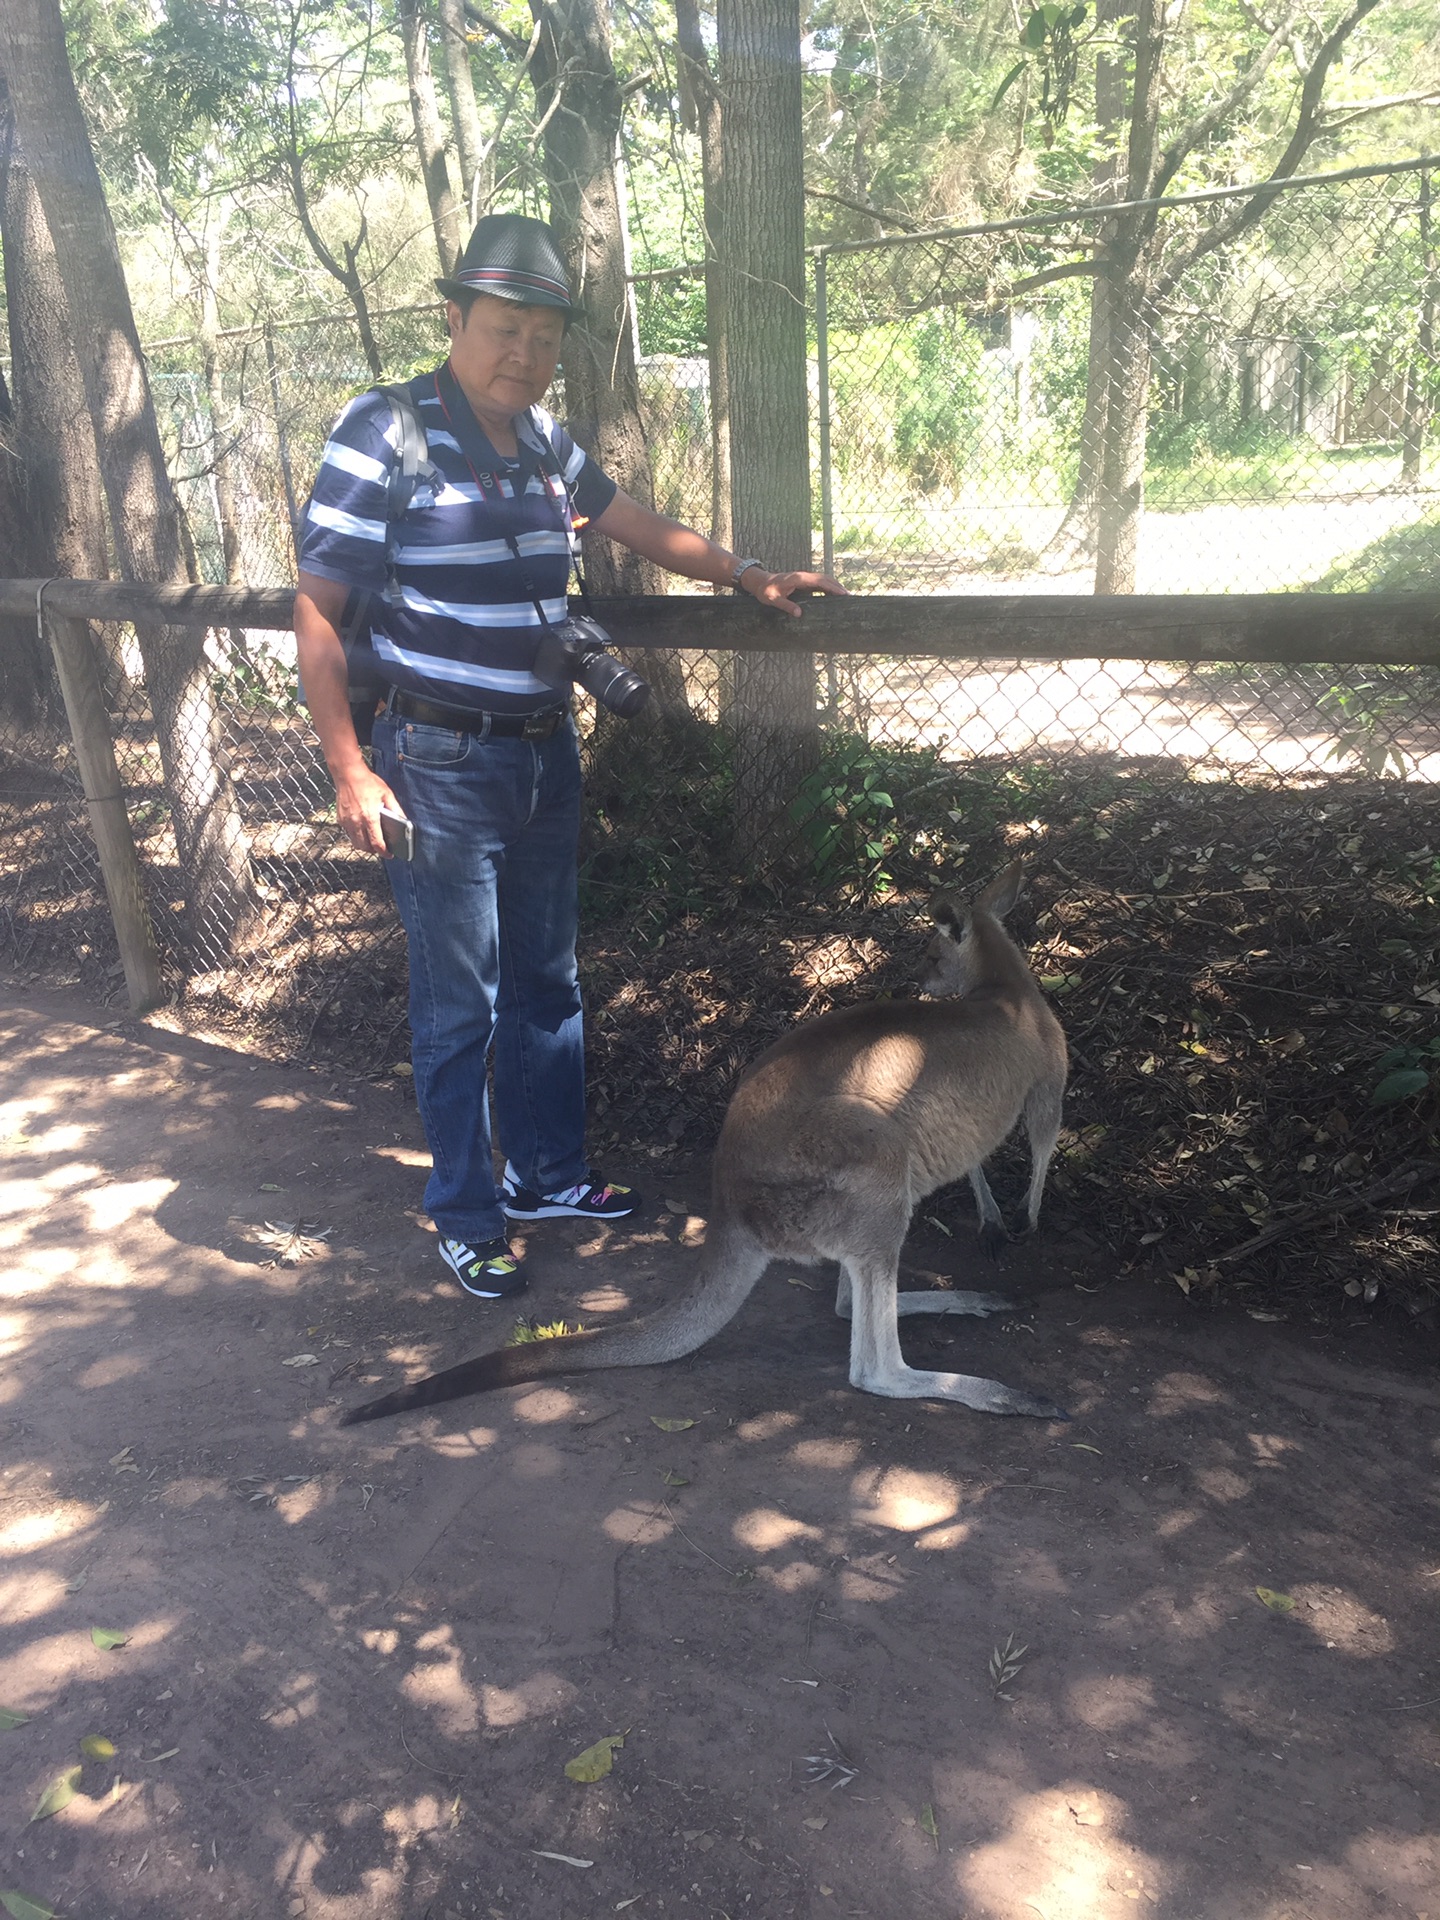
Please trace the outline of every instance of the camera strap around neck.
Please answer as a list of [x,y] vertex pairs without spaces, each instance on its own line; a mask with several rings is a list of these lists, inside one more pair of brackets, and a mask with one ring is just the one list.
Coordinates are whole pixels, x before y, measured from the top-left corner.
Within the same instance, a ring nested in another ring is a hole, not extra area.
[[[522,587],[536,609],[542,628],[556,625],[545,612],[527,560],[505,509],[508,503],[494,465],[495,454],[447,361],[434,373],[435,391],[449,428],[470,470],[483,500],[500,510],[497,515],[504,539],[518,567]],[[520,453],[519,466],[512,483],[517,501],[527,488],[526,453],[530,454],[545,490],[556,507],[566,542],[569,569],[574,571],[581,601],[588,615],[594,614],[580,565],[573,504],[566,482],[544,433],[534,427],[529,410],[517,417],[516,438]],[[533,442],[520,429],[521,422],[536,436]]]

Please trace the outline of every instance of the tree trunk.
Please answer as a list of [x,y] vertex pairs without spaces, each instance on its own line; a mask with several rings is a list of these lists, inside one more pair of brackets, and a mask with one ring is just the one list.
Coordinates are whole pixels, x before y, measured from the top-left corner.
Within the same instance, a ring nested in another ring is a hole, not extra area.
[[1139,534],[1143,504],[1151,358],[1149,312],[1142,290],[1129,277],[1111,288],[1110,342],[1102,458],[1096,506],[1096,552],[1094,590],[1096,594],[1129,594],[1135,592]]
[[[566,422],[575,437],[625,491],[648,506],[654,503],[653,481],[642,419],[630,310],[622,200],[615,167],[624,101],[614,67],[607,12],[600,0],[531,0],[532,11],[545,25],[531,68],[538,108],[545,121],[544,148],[551,217],[583,315],[567,332],[563,354]],[[660,568],[600,537],[585,538],[586,583],[597,594],[663,593],[666,577]],[[637,662],[653,689],[652,717],[679,716],[688,712],[680,661],[674,653],[653,651]]]
[[[1110,269],[1120,232],[1117,220],[1102,221],[1095,233],[1094,254],[1099,265],[1091,284],[1085,403],[1081,427],[1077,472],[1066,514],[1053,544],[1052,565],[1062,568],[1095,557],[1098,501],[1105,456],[1106,415],[1111,388],[1111,362],[1116,292]],[[1127,196],[1121,145],[1131,100],[1129,61],[1124,49],[1116,53],[1097,51],[1095,75],[1095,119],[1104,144],[1092,172],[1093,197],[1101,201]],[[1135,17],[1136,0],[1097,0],[1096,28],[1114,27]]]
[[421,9],[421,0],[397,0],[407,68],[410,104],[417,153],[431,213],[441,273],[451,275],[461,249],[459,212],[452,195],[429,52],[426,22]]
[[[120,570],[128,578],[166,584],[184,579],[179,520],[114,232],[68,61],[58,0],[8,0],[0,13],[0,63],[7,76],[20,144],[31,170],[55,249],[85,384]],[[189,904],[191,935],[199,952],[212,959],[222,958],[254,899],[247,851],[230,782],[217,757],[217,730],[202,635],[192,628],[136,626],[172,812],[179,864]]]
[[698,129],[701,149],[703,212],[705,244],[706,331],[709,378],[709,409],[712,438],[712,490],[711,537],[724,546],[732,548],[730,450],[729,344],[725,306],[722,111],[701,30],[697,0],[676,0],[678,58],[682,111],[686,123]]
[[[647,505],[653,503],[653,485],[641,414],[625,272],[621,206],[614,166],[623,102],[613,62],[608,22],[601,0],[532,0],[532,11],[546,24],[531,69],[539,112],[546,117],[544,144],[551,221],[565,255],[575,295],[585,315],[568,330],[563,353],[567,427],[623,489]],[[663,591],[658,570],[634,555],[598,541],[586,552],[591,588],[606,595]]]
[[1432,230],[1430,173],[1422,171],[1419,184],[1418,235],[1422,277],[1416,346],[1407,372],[1404,422],[1402,437],[1402,483],[1415,487],[1420,479],[1426,435],[1431,412],[1430,387],[1435,375],[1435,320],[1440,281],[1440,270]]
[[234,437],[225,404],[223,377],[218,354],[219,313],[217,291],[221,261],[221,230],[217,221],[206,235],[204,253],[199,263],[200,342],[210,420],[211,461],[225,581],[231,585],[243,582],[232,456]]
[[[1151,365],[1152,317],[1148,295],[1149,248],[1145,237],[1151,230],[1143,213],[1117,215],[1109,254],[1108,395],[1105,407],[1096,525],[1096,593],[1134,593],[1141,521]],[[1135,0],[1135,43],[1124,198],[1147,198],[1156,172],[1165,0]]]
[[[723,106],[723,169],[727,210],[723,239],[728,321],[734,547],[776,569],[808,568],[813,564],[803,214],[803,159],[799,0],[717,0],[719,88]],[[737,833],[743,844],[775,858],[787,836],[787,808],[819,755],[815,659],[798,638],[794,652],[741,654],[736,662],[731,720],[736,738]]]
[[[0,76],[0,245],[3,249],[11,376],[4,460],[11,561],[17,572],[102,579],[108,573],[103,510],[93,427],[69,329],[63,285],[34,182],[19,149],[4,82]],[[30,720],[49,704],[51,665],[33,621],[14,623],[4,638],[6,709]],[[110,692],[118,676],[98,647],[95,662]]]
[[[471,225],[477,217],[485,170],[485,144],[478,117],[464,11],[464,0],[438,0],[442,59],[460,168],[465,215]],[[477,194],[477,175],[481,189]]]

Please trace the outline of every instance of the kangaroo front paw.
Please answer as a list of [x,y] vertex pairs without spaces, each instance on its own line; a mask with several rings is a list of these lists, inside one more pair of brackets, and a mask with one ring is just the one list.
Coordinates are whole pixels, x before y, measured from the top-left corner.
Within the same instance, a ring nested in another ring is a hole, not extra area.
[[995,1222],[987,1222],[981,1227],[979,1235],[982,1253],[991,1260],[997,1261],[1010,1243],[1011,1236],[1003,1225]]

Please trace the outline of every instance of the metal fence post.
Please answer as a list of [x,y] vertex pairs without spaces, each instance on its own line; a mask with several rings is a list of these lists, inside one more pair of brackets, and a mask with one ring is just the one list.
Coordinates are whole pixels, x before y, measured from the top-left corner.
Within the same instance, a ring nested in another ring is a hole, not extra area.
[[815,318],[817,342],[818,427],[822,548],[822,572],[832,574],[834,561],[834,538],[831,463],[831,425],[828,318],[827,256],[823,250],[817,250],[815,257]]
[[[818,449],[822,547],[822,572],[833,578],[834,552],[829,361],[827,260],[826,252],[821,248],[814,254],[815,315],[817,354]],[[828,716],[833,720],[838,710],[838,677],[834,657],[827,653],[825,659]]]
[[37,624],[54,657],[132,1009],[139,1013],[160,1005],[165,996],[158,951],[144,895],[141,867],[131,830],[87,622],[78,618],[46,613],[44,597],[46,582],[35,595]]
[[298,560],[299,546],[299,513],[295,492],[286,430],[284,420],[273,327],[267,321],[263,334],[280,466],[294,550]]

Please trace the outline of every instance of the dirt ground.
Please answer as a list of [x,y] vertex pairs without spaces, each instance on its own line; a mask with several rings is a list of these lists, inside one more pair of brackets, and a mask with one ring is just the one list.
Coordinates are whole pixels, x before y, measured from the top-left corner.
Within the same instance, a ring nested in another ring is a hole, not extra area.
[[[1,1308],[0,1704],[30,1718],[0,1735],[1,1883],[75,1920],[183,1920],[213,1912],[326,1920],[576,1920],[593,1915],[870,1916],[872,1920],[1302,1920],[1440,1920],[1440,1561],[1435,1353],[1387,1318],[1333,1331],[1185,1300],[1176,1288],[1117,1276],[1054,1205],[1037,1241],[1008,1254],[998,1280],[1022,1305],[1010,1321],[905,1324],[914,1358],[1031,1384],[1073,1409],[1069,1425],[1013,1421],[854,1394],[823,1274],[775,1269],[734,1324],[688,1364],[518,1392],[344,1433],[337,1412],[386,1384],[502,1339],[516,1307],[470,1302],[448,1282],[417,1212],[425,1156],[405,1093],[253,1059],[226,1046],[13,988],[0,992]],[[633,1231],[550,1223],[527,1234],[532,1313],[594,1323],[665,1298],[686,1275],[704,1211],[705,1171],[663,1171]],[[958,1196],[914,1244],[915,1266],[967,1278],[980,1266]],[[29,1818],[91,1734],[114,1743],[53,1818]],[[564,1764],[605,1735],[625,1735],[607,1779],[575,1785]],[[991,1663],[1008,1642],[1015,1672],[998,1686]],[[92,1627],[129,1636],[102,1651]]]

